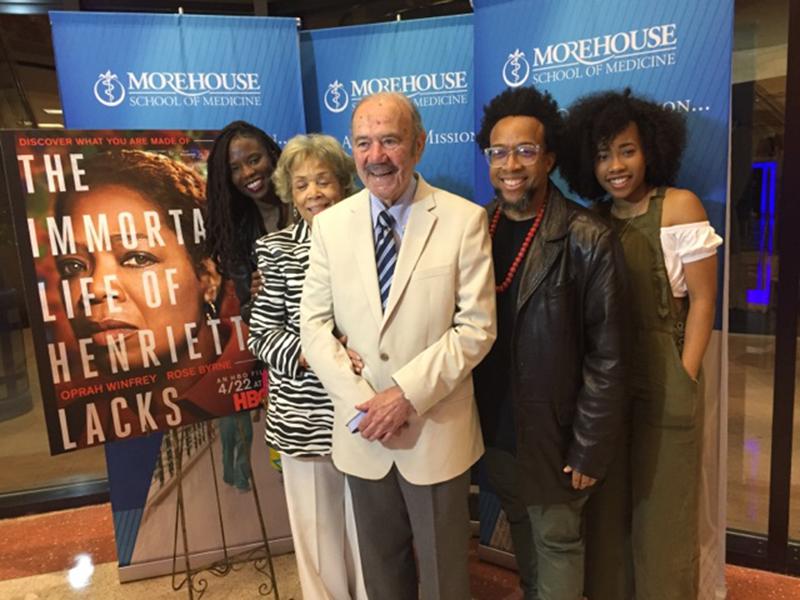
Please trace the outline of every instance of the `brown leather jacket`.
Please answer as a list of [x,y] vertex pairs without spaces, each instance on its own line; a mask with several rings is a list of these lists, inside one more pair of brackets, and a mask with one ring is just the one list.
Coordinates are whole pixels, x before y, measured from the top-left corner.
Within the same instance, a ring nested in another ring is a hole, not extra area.
[[[552,182],[545,216],[522,265],[510,353],[510,363],[501,369],[476,368],[476,394],[487,446],[502,446],[491,438],[497,419],[493,380],[497,377],[509,377],[522,496],[525,504],[546,504],[573,500],[589,492],[572,490],[569,476],[561,472],[565,465],[594,478],[602,479],[612,458],[628,411],[624,383],[623,339],[625,326],[624,259],[618,240],[609,226],[598,215],[566,199]],[[497,206],[495,201],[486,208],[492,215]]]

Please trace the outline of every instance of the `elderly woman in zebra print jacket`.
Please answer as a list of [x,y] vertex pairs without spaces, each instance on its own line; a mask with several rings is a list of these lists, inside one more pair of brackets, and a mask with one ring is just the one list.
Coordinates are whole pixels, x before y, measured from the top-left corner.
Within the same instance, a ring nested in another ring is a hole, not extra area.
[[[354,518],[344,475],[336,469],[331,460],[331,431],[333,424],[333,406],[322,385],[306,363],[300,345],[299,316],[300,299],[306,272],[314,216],[354,192],[354,163],[335,139],[324,134],[297,135],[284,148],[272,178],[281,201],[293,206],[297,217],[292,227],[260,237],[255,246],[258,267],[264,282],[252,305],[248,347],[269,368],[270,384],[265,438],[268,445],[280,452],[289,515],[303,596],[321,600],[366,599],[357,544]],[[350,352],[354,370],[358,373],[362,365],[359,356]]]

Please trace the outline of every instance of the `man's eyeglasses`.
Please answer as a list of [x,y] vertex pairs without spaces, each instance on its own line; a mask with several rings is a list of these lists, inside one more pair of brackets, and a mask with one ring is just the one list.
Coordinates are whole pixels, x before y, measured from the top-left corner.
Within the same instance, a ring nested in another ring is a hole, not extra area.
[[537,144],[529,144],[521,144],[513,148],[509,148],[502,146],[493,146],[486,148],[483,152],[489,165],[495,167],[501,166],[505,164],[510,154],[514,154],[517,161],[521,164],[527,166],[534,164],[538,158],[541,151],[541,146]]

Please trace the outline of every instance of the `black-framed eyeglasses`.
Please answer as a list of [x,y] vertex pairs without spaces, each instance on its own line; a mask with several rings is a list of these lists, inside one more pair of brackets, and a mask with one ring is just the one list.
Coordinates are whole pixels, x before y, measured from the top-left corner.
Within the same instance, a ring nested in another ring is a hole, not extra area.
[[527,166],[534,164],[538,158],[541,152],[541,146],[538,144],[532,144],[527,143],[520,144],[513,148],[501,146],[491,146],[483,150],[483,152],[489,166],[501,166],[505,164],[510,154],[514,154],[517,161],[521,164]]

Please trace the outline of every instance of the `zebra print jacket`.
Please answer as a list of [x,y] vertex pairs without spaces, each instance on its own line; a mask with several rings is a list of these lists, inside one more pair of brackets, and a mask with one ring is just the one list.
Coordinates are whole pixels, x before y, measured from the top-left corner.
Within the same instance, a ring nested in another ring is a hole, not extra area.
[[286,229],[263,236],[255,244],[256,258],[264,283],[252,304],[248,342],[249,350],[268,367],[269,375],[269,401],[266,420],[265,438],[268,445],[282,453],[291,456],[318,456],[331,454],[331,431],[333,424],[333,405],[321,383],[311,370],[301,368],[298,361],[301,352],[299,326],[301,293],[309,261],[310,229],[304,220],[300,222]]

